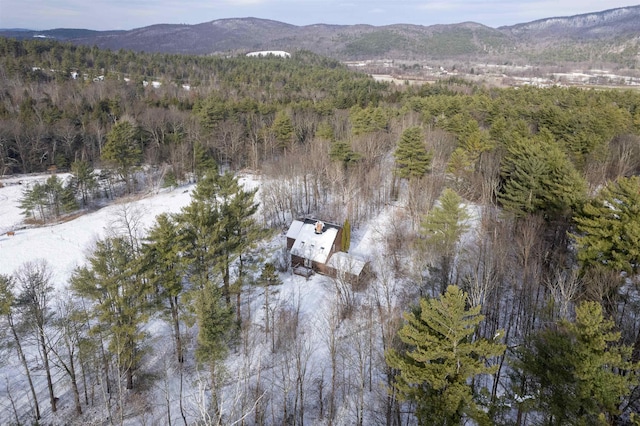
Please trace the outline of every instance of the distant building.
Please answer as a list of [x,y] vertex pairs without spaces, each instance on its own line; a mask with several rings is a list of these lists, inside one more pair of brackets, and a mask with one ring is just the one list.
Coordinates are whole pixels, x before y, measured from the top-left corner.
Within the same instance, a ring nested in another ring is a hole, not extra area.
[[251,52],[246,55],[248,57],[265,57],[270,55],[280,57],[286,58],[290,58],[290,53],[283,51],[257,51],[255,52]]

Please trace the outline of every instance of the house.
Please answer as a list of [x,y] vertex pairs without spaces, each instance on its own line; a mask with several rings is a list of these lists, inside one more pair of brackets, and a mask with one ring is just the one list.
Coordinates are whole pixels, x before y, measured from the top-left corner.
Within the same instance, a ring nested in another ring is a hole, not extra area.
[[341,226],[309,218],[298,220],[294,220],[291,225],[287,233],[287,248],[291,255],[291,261],[292,267],[296,268],[301,267],[319,272],[324,274],[328,274],[327,262],[333,253],[341,251],[342,230]]
[[291,256],[291,263],[294,273],[308,277],[314,271],[328,276],[345,280],[355,284],[364,280],[368,270],[368,262],[360,258],[351,255],[342,251],[342,227],[335,224],[311,218],[306,218],[298,220],[294,220],[286,233],[287,241],[287,248]]

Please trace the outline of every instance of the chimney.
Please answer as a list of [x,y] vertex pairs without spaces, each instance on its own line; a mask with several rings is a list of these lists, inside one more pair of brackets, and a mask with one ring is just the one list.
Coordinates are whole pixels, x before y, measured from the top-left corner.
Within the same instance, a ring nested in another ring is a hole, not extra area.
[[317,221],[315,224],[315,232],[316,234],[320,234],[323,233],[324,225],[324,223],[320,221]]

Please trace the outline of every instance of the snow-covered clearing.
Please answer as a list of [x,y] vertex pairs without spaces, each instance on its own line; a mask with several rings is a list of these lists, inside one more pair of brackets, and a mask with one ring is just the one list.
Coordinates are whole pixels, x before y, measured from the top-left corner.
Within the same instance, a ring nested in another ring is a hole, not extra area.
[[[366,352],[364,346],[368,339],[370,345],[378,327],[371,318],[357,318],[346,328],[336,313],[336,282],[317,273],[308,279],[288,273],[281,273],[282,284],[269,289],[271,332],[265,330],[265,296],[263,287],[248,288],[243,297],[243,317],[249,324],[236,350],[230,353],[220,398],[229,418],[239,418],[243,414],[255,413],[260,403],[268,424],[276,421],[280,409],[303,380],[308,406],[315,407],[304,419],[309,424],[323,424],[317,418],[323,386],[326,399],[332,366],[328,360],[331,350],[338,350],[342,381],[360,382],[364,388],[365,374],[374,379],[367,394],[386,398],[383,384],[378,372],[369,373],[372,363],[367,366],[355,358]],[[124,214],[136,218],[141,235],[153,224],[156,216],[164,212],[176,212],[189,203],[192,186],[185,186],[114,203],[65,222],[43,226],[26,226],[18,204],[24,187],[36,179],[45,180],[46,176],[3,179],[0,195],[0,274],[12,274],[27,261],[45,259],[52,268],[55,297],[68,297],[68,281],[75,268],[83,264],[94,242],[114,231]],[[193,360],[195,334],[193,329],[185,331],[185,343],[189,361],[185,363],[183,380],[174,361],[174,347],[170,326],[158,316],[147,325],[150,350],[146,352],[142,369],[154,377],[149,388],[126,397],[125,424],[163,424],[187,421],[193,423],[201,418],[204,395],[209,395],[205,384],[210,377],[199,372]],[[84,414],[81,420],[74,420],[73,399],[67,376],[59,369],[55,369],[54,386],[59,402],[58,413],[52,413],[49,405],[45,376],[35,344],[27,344],[28,364],[34,369],[34,379],[44,424],[107,424],[105,395],[92,395],[93,404],[83,404]],[[0,357],[0,425],[14,420],[14,408],[24,422],[31,422],[32,403],[22,366],[13,349],[5,349]],[[351,253],[375,262],[382,258],[375,253],[383,253],[381,237],[394,212],[391,208],[370,224],[352,230]],[[343,384],[340,400],[336,401],[339,424],[352,424],[357,404],[364,405],[364,391],[356,392],[357,385]],[[285,244],[285,235],[281,233],[262,247],[265,257],[274,256]],[[245,401],[247,389],[255,389],[258,403]],[[373,304],[372,294],[360,294],[358,304]],[[239,181],[253,188],[259,182],[244,175]],[[381,351],[369,348],[369,355],[378,356],[374,362],[380,365]],[[370,401],[367,412],[371,413],[376,401]],[[182,412],[178,396],[182,395]],[[336,332],[342,342],[335,341]],[[16,235],[5,235],[12,230]]]

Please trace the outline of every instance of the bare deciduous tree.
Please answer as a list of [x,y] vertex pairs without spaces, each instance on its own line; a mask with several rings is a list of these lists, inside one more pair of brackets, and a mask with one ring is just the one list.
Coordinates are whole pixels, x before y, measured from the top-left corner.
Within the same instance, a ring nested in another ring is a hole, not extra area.
[[24,263],[15,274],[19,292],[17,300],[19,309],[22,313],[23,319],[30,327],[36,340],[37,340],[45,371],[51,406],[53,412],[57,412],[57,398],[54,394],[54,390],[49,357],[50,349],[47,343],[48,326],[52,317],[50,310],[50,295],[53,289],[52,284],[52,267],[44,260]]

